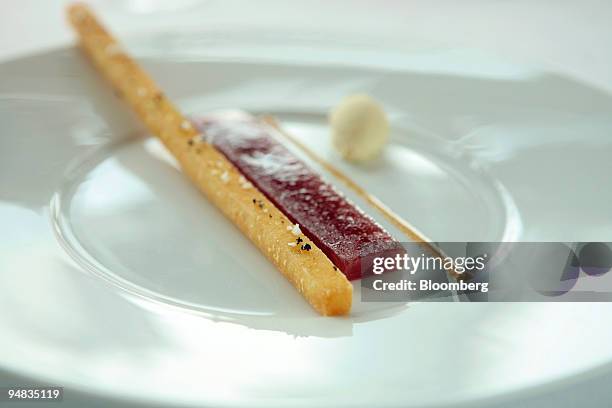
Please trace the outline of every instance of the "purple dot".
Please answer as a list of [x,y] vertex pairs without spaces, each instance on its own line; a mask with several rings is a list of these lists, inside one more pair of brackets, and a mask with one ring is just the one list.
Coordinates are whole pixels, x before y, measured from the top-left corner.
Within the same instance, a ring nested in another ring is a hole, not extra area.
[[606,273],[612,269],[612,250],[608,244],[604,243],[586,243],[581,249],[579,255],[579,262],[584,272],[590,276],[600,276]]

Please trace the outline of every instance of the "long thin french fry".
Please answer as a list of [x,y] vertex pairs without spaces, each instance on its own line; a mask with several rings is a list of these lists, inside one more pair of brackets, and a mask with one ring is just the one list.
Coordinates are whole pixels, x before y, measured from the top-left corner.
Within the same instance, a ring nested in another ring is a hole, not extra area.
[[[69,7],[68,17],[79,37],[82,47],[98,69],[109,81],[152,133],[158,136],[179,162],[183,170],[200,190],[266,255],[319,313],[326,315],[342,315],[350,312],[352,300],[352,285],[315,244],[306,237],[304,242],[308,242],[312,249],[306,252],[286,244],[296,239],[286,227],[291,224],[290,220],[253,185],[246,189],[240,181],[242,174],[215,148],[198,137],[198,131],[178,110],[155,83],[103,27],[88,8],[80,3]],[[256,201],[262,205],[252,205]]]

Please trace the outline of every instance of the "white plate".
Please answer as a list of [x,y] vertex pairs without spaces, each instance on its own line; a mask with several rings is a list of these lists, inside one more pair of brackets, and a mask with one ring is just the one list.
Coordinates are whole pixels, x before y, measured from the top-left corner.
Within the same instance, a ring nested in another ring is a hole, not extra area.
[[[612,307],[608,304],[467,304],[463,303],[363,304],[358,293],[351,318],[320,318],[244,237],[180,175],[173,161],[154,139],[148,137],[76,49],[62,49],[0,64],[1,169],[0,174],[0,364],[4,368],[50,382],[125,399],[200,405],[281,406],[289,404],[308,406],[453,406],[498,400],[573,379],[612,360]],[[293,133],[326,157],[337,161],[327,142],[326,111],[346,93],[370,92],[386,106],[393,124],[392,141],[383,158],[367,168],[338,164],[434,240],[610,240],[612,191],[601,187],[612,170],[611,96],[561,76],[509,63],[471,51],[439,50],[404,52],[359,42],[332,44],[305,36],[210,32],[203,36],[133,39],[128,46],[187,113],[232,107],[276,114]]]

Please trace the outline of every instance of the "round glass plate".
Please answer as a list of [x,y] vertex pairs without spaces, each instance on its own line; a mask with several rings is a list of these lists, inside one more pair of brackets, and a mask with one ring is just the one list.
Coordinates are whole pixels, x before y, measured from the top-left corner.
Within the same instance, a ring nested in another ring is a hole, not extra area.
[[[252,246],[182,175],[171,155],[154,138],[134,137],[106,147],[74,163],[52,202],[52,220],[61,243],[71,256],[84,268],[132,294],[192,311],[207,313],[218,318],[230,318],[236,322],[246,316],[292,317],[312,318],[313,312],[284,279]],[[404,218],[418,220],[420,226],[439,237],[464,237],[469,234],[493,241],[515,238],[521,226],[516,210],[503,187],[483,174],[470,168],[468,159],[453,154],[447,144],[417,132],[398,128],[393,130],[393,141],[380,160],[365,167],[344,165],[346,171]],[[325,117],[315,114],[282,112],[276,114],[295,136],[308,140],[308,145],[330,161],[338,161],[330,146]],[[389,308],[388,304],[365,304],[360,302],[357,282],[353,315],[368,318],[370,313]],[[351,192],[344,189],[346,194],[383,223],[400,240],[408,240]],[[342,184],[328,176],[342,191]]]

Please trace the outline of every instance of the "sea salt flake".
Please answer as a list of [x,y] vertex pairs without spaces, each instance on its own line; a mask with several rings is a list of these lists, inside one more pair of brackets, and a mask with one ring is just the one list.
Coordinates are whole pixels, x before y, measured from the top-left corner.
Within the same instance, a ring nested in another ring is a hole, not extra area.
[[191,123],[187,120],[183,120],[185,121],[182,121],[181,126],[180,124],[181,129],[186,131],[191,129],[192,127]]
[[299,226],[299,224],[296,224],[292,227],[290,227],[292,234],[298,236],[302,234],[301,230]]

